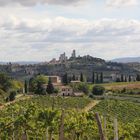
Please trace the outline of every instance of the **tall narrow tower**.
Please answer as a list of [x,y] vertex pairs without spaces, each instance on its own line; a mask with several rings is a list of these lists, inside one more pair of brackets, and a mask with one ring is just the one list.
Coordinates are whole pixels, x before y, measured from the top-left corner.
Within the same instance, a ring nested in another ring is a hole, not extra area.
[[72,56],[70,57],[75,58],[76,58],[76,51],[74,50],[73,49]]

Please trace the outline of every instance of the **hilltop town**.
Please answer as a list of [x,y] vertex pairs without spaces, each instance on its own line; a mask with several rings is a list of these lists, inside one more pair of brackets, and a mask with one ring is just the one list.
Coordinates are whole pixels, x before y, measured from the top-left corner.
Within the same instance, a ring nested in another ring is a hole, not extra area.
[[13,77],[19,79],[24,79],[22,80],[28,79],[38,74],[43,74],[53,76],[60,76],[61,78],[63,77],[65,73],[67,73],[69,78],[71,78],[74,74],[76,78],[78,81],[81,73],[87,78],[86,79],[87,82],[92,82],[92,73],[95,72],[98,76],[98,74],[103,73],[103,82],[107,83],[112,82],[121,81],[122,76],[125,81],[132,81],[136,81],[137,74],[139,73],[138,69],[136,69],[132,66],[130,65],[112,62],[106,62],[105,60],[98,58],[93,57],[88,55],[82,56],[77,56],[75,50],[73,50],[71,56],[68,58],[66,54],[66,53],[61,54],[58,60],[55,58],[48,62],[43,62],[38,64],[22,65],[14,63],[9,63],[4,65],[0,65],[0,70],[1,72],[5,72],[12,76]]
[[[68,60],[73,60],[77,58],[76,56],[76,52],[74,49],[73,51],[70,58],[67,57],[65,52],[62,54],[60,54],[59,60],[56,60],[56,58],[54,58],[49,62],[47,63],[50,64],[58,64],[67,63]],[[79,55],[78,57],[80,57]]]

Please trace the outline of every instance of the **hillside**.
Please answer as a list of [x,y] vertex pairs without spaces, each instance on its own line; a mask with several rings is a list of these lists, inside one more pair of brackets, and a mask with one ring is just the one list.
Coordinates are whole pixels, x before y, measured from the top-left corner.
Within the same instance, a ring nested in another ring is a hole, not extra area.
[[57,75],[62,76],[66,72],[69,74],[67,75],[72,75],[74,74],[78,76],[81,72],[86,76],[88,80],[91,80],[91,75],[93,71],[98,72],[102,72],[106,75],[117,73],[130,74],[135,74],[139,71],[135,69],[132,66],[120,63],[111,62],[107,62],[104,60],[99,58],[95,58],[91,56],[87,55],[89,56],[78,57],[74,59],[70,59],[65,62],[61,63],[52,64],[48,63],[43,63],[31,65],[24,65],[14,64],[4,65],[0,65],[0,71],[5,72],[6,72],[12,76],[18,78],[26,78],[35,74],[42,73],[42,74],[53,75]]
[[138,71],[140,71],[140,63],[127,63],[128,66],[133,68],[134,69]]
[[139,62],[140,64],[140,57],[127,57],[125,58],[119,58],[111,60],[112,62],[125,63],[132,63]]

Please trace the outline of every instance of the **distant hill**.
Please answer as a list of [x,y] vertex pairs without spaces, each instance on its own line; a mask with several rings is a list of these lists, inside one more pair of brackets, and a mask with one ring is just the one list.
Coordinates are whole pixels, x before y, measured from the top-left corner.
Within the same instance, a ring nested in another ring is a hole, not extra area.
[[[33,65],[28,65],[26,64],[31,64],[31,62],[26,63],[24,62],[25,65],[14,65],[9,64],[5,65],[0,65],[0,70],[1,72],[5,72],[12,76],[17,78],[20,79],[22,78],[23,79],[39,73],[49,75],[54,75],[63,76],[67,71],[67,73],[69,76],[76,75],[78,80],[78,78],[81,72],[85,75],[88,81],[90,81],[92,80],[92,76],[93,71],[96,72],[100,73],[102,72],[105,74],[103,75],[108,75],[116,73],[122,73],[128,75],[131,73],[131,74],[135,74],[138,72],[139,68],[137,66],[136,68],[130,65],[121,63],[112,62],[108,62],[102,59],[93,57],[92,56],[86,55],[86,56],[74,58],[71,58],[65,62],[55,64],[47,63],[40,63]],[[20,63],[21,64],[21,61]],[[22,63],[23,64],[23,61]]]
[[26,65],[33,64],[37,64],[41,62],[31,61],[17,61],[13,62],[0,62],[0,64],[3,64],[1,65],[10,63],[15,64]]
[[119,58],[111,60],[112,62],[125,63],[134,63],[132,62],[136,63],[136,62],[140,63],[140,57],[127,57],[125,58]]

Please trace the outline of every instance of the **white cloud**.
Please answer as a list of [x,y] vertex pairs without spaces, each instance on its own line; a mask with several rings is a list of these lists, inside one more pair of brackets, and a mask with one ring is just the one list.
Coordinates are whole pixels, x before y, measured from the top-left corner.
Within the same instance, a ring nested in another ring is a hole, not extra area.
[[115,7],[123,7],[130,6],[134,6],[138,5],[138,0],[107,0],[107,2],[106,2],[108,6]]
[[79,19],[70,19],[62,17],[58,17],[53,19],[51,18],[46,18],[38,20],[36,19],[32,19],[18,18],[14,16],[8,20],[1,19],[0,26],[0,40],[1,44],[0,49],[0,60],[14,60],[12,61],[21,60],[45,60],[50,59],[57,56],[64,51],[68,53],[73,49],[77,48],[80,54],[89,54],[95,56],[104,58],[109,59],[122,56],[127,56],[132,55],[130,56],[138,55],[137,51],[140,51],[140,21],[136,20],[129,20],[107,19],[103,19],[91,21]]
[[61,5],[65,5],[74,4],[81,3],[86,0],[0,0],[0,6],[10,5],[19,4],[17,5],[28,6],[33,6],[39,4],[50,4]]

